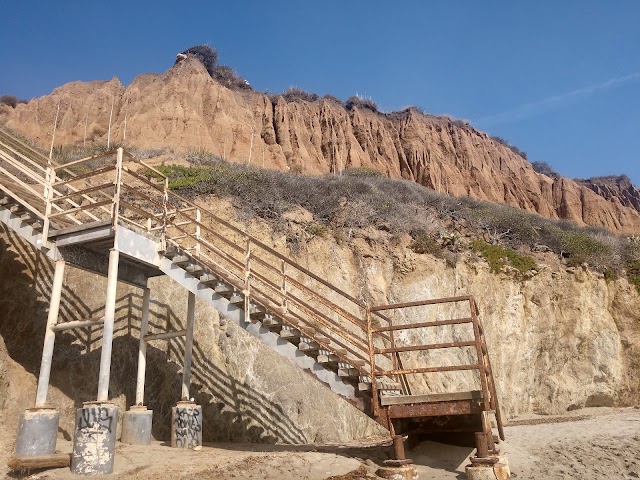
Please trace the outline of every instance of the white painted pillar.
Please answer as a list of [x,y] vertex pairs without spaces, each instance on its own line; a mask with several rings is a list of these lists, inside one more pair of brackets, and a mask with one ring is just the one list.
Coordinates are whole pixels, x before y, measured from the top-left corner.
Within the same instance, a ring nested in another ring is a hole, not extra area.
[[142,315],[141,320],[140,337],[138,361],[136,396],[135,404],[139,406],[144,405],[144,393],[146,369],[146,349],[147,345],[145,340],[148,330],[149,313],[150,303],[150,288],[144,288],[143,292]]
[[185,346],[184,362],[182,386],[182,400],[189,400],[189,393],[191,373],[193,339],[194,328],[195,308],[195,293],[189,292],[188,297],[187,320],[187,328]]
[[45,333],[42,357],[36,395],[35,408],[43,408],[46,404],[55,339],[55,332],[53,328],[56,324],[58,319],[60,302],[64,276],[65,260],[56,260],[55,266],[51,297]]
[[116,297],[119,256],[119,252],[116,248],[111,248],[109,255],[107,290],[105,304],[105,309],[100,366],[97,402],[104,402],[108,400],[110,373],[112,346],[114,325],[115,319]]

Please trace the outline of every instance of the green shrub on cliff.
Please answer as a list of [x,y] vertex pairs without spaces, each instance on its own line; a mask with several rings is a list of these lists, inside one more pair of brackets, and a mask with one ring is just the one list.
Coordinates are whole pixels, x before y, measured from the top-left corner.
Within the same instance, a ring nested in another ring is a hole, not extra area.
[[481,255],[488,263],[492,272],[498,272],[504,267],[508,265],[512,266],[522,273],[539,268],[534,259],[528,256],[524,256],[511,249],[498,245],[490,244],[477,239],[472,241],[473,250]]

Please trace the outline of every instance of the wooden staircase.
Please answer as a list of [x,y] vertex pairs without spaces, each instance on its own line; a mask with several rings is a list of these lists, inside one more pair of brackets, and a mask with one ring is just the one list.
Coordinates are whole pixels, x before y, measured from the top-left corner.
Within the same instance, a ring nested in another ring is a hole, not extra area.
[[[500,410],[483,327],[474,297],[464,296],[391,305],[369,306],[228,222],[169,189],[165,175],[121,149],[58,166],[37,151],[0,128],[0,220],[54,260],[59,259],[106,276],[105,260],[111,250],[118,250],[123,260],[118,271],[118,280],[145,288],[147,278],[166,274],[192,294],[201,299],[298,366],[312,374],[333,391],[387,428],[396,439],[409,432],[475,431],[479,452],[495,451],[490,415],[494,415],[500,438],[504,439]],[[416,385],[428,384],[429,375],[471,371],[479,388],[435,393],[417,390]],[[465,350],[471,352],[474,360],[464,364],[424,365],[422,358],[430,352]],[[427,331],[468,328],[469,339],[428,343],[420,339],[438,336]],[[434,319],[411,312],[441,306],[455,312],[467,307],[468,315]],[[395,441],[396,456],[405,457],[401,441]],[[418,339],[418,343],[406,342],[407,338]]]

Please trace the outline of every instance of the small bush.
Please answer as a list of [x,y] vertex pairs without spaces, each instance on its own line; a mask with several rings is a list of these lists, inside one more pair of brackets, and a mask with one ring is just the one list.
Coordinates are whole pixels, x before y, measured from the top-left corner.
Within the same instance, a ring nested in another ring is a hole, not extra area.
[[490,138],[498,143],[499,143],[508,148],[514,153],[517,155],[521,156],[523,159],[527,160],[527,154],[526,152],[521,150],[504,139],[498,136],[493,136]]
[[212,78],[228,88],[233,89],[252,90],[252,88],[248,81],[237,74],[234,69],[228,66],[218,65],[213,69]]
[[409,246],[415,253],[422,254],[430,254],[436,256],[441,252],[442,248],[440,244],[436,240],[430,236],[426,234],[420,234],[414,238]]
[[28,103],[27,100],[21,99],[15,96],[11,95],[4,95],[0,96],[0,105],[7,105],[15,109],[17,105],[21,103]]
[[542,174],[552,178],[557,178],[561,175],[553,169],[548,163],[544,162],[532,162],[531,164],[534,171],[540,174]]
[[509,264],[520,272],[524,273],[531,270],[537,269],[537,265],[533,258],[527,256],[523,256],[511,249],[496,245],[489,244],[481,240],[474,240],[472,243],[474,251],[480,254],[489,264],[491,271],[498,272],[505,266]]
[[374,112],[378,112],[378,108],[376,102],[370,98],[366,98],[358,96],[350,96],[345,103],[347,110],[351,110],[356,107],[370,110]]
[[330,94],[325,94],[322,98],[329,101],[340,104],[342,106],[344,106],[342,100],[335,96]]
[[292,86],[285,90],[285,91],[281,96],[288,102],[298,102],[300,101],[313,102],[319,99],[319,97],[317,94],[308,92],[303,89],[298,87]]
[[[201,62],[213,79],[218,59],[218,53],[216,49],[206,45],[198,45],[181,52],[182,54],[196,58]],[[177,58],[176,63],[180,62]]]

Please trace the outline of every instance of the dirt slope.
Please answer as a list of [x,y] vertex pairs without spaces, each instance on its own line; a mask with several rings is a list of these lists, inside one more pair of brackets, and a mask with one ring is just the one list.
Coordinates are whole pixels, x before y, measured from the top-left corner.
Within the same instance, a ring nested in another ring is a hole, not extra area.
[[182,150],[203,148],[233,161],[253,163],[269,167],[305,173],[335,172],[348,167],[373,167],[391,177],[410,179],[440,191],[508,204],[553,218],[560,218],[626,233],[640,233],[640,206],[615,189],[602,189],[562,177],[552,178],[536,173],[528,162],[506,147],[470,126],[457,126],[447,119],[424,115],[415,111],[381,114],[358,108],[348,111],[341,104],[324,99],[313,102],[287,102],[281,96],[273,101],[266,95],[254,92],[230,90],[215,82],[197,60],[187,59],[162,74],[142,74],[125,88],[118,80],[70,83],[56,89],[51,94],[13,108],[6,106],[0,107],[0,123],[33,139],[49,149],[56,108],[60,101],[60,113],[55,144],[82,144],[86,135],[87,142],[106,143],[111,109],[113,105],[110,141],[143,148],[171,147]]

